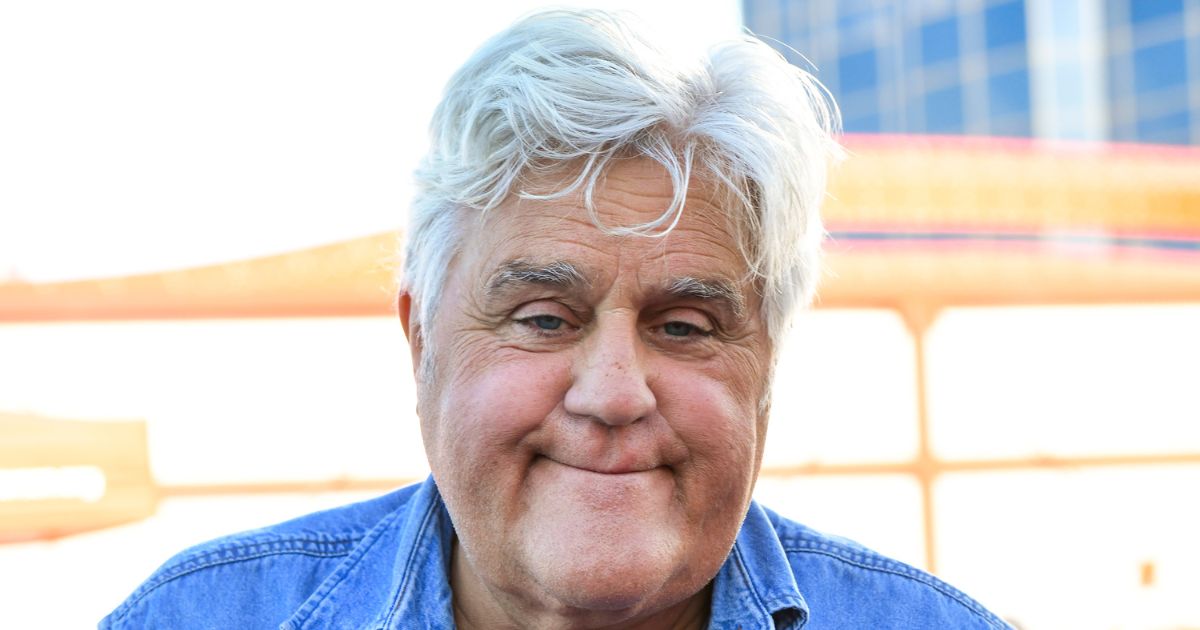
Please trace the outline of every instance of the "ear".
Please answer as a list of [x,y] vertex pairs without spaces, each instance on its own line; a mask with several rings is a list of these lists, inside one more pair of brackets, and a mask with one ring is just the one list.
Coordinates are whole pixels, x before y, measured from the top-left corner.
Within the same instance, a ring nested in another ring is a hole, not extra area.
[[406,291],[400,291],[397,300],[397,310],[402,327],[409,344],[414,375],[418,374],[423,349],[421,339],[420,323],[412,320],[414,304],[411,294]]

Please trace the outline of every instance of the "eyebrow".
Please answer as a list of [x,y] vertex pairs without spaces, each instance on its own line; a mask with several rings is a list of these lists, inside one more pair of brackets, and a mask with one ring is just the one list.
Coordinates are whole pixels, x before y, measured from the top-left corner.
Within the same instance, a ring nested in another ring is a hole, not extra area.
[[[484,289],[487,299],[495,299],[522,287],[533,285],[569,290],[583,288],[590,284],[585,275],[574,265],[565,261],[555,261],[547,263],[539,263],[521,259],[515,259],[502,264],[499,269],[488,278]],[[693,299],[720,304],[739,319],[745,318],[747,301],[741,291],[730,281],[723,279],[709,279],[685,276],[674,279],[662,292],[667,296],[678,299]]]
[[506,262],[488,279],[485,285],[485,294],[490,298],[495,298],[517,287],[535,285],[565,289],[577,288],[588,285],[586,278],[573,264],[563,261],[555,261],[547,263],[536,263],[519,259]]
[[722,303],[739,319],[744,318],[746,313],[746,301],[741,291],[731,282],[721,279],[706,279],[691,277],[683,277],[675,279],[667,288],[665,292],[672,297],[685,299],[689,298]]

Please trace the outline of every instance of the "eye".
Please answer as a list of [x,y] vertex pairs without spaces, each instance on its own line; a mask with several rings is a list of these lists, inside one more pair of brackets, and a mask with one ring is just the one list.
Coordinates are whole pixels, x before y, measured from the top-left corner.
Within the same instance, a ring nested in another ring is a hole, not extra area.
[[527,309],[525,313],[518,312],[513,318],[513,322],[527,333],[542,337],[558,337],[567,333],[574,328],[570,320],[565,316],[555,315],[546,313],[547,308],[543,307]]
[[670,321],[663,325],[662,330],[666,335],[674,337],[687,337],[694,333],[707,336],[709,333],[692,324],[679,321]]
[[527,340],[554,340],[565,341],[580,331],[580,319],[568,306],[554,299],[538,299],[518,306],[508,317],[515,333]]
[[663,330],[667,335],[683,337],[689,335],[694,329],[693,325],[682,322],[668,322],[663,326]]
[[562,318],[550,315],[537,315],[520,320],[533,325],[542,330],[556,330],[560,328],[564,322]]

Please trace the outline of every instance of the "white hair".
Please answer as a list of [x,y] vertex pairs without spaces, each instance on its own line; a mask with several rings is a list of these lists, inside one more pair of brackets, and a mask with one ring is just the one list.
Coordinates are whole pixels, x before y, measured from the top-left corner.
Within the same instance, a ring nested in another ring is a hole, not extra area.
[[[413,298],[416,322],[431,322],[450,264],[460,248],[464,213],[487,212],[512,195],[544,199],[580,194],[595,224],[608,232],[652,237],[667,234],[679,220],[693,174],[716,182],[729,197],[728,212],[741,237],[741,252],[762,293],[764,325],[776,344],[796,307],[811,301],[819,272],[820,243],[824,234],[819,214],[828,166],[841,152],[834,138],[840,124],[836,107],[820,83],[759,40],[749,36],[712,46],[705,57],[683,61],[651,46],[627,17],[603,11],[553,10],[530,15],[486,42],[450,80],[431,123],[431,146],[416,174],[417,193],[411,213],[402,286]],[[596,185],[612,159],[641,155],[662,165],[674,185],[673,201],[656,220],[633,226],[602,226],[591,199]],[[560,189],[532,191],[526,185],[546,174],[570,172]]]

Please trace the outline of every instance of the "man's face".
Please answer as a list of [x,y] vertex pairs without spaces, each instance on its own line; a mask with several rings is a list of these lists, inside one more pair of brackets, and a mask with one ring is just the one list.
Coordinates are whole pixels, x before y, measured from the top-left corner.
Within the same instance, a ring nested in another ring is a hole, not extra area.
[[[712,190],[693,185],[679,225],[666,238],[610,237],[595,227],[577,200],[509,201],[468,225],[462,250],[448,276],[434,320],[424,323],[433,354],[432,371],[419,380],[419,407],[423,436],[433,473],[454,522],[465,565],[456,562],[455,591],[487,592],[510,613],[537,611],[595,621],[639,618],[672,607],[702,590],[726,557],[746,510],[761,458],[766,423],[759,406],[766,392],[772,350],[760,319],[760,302]],[[635,159],[615,165],[594,200],[604,225],[626,226],[656,218],[671,202],[671,184],[654,163]]]

